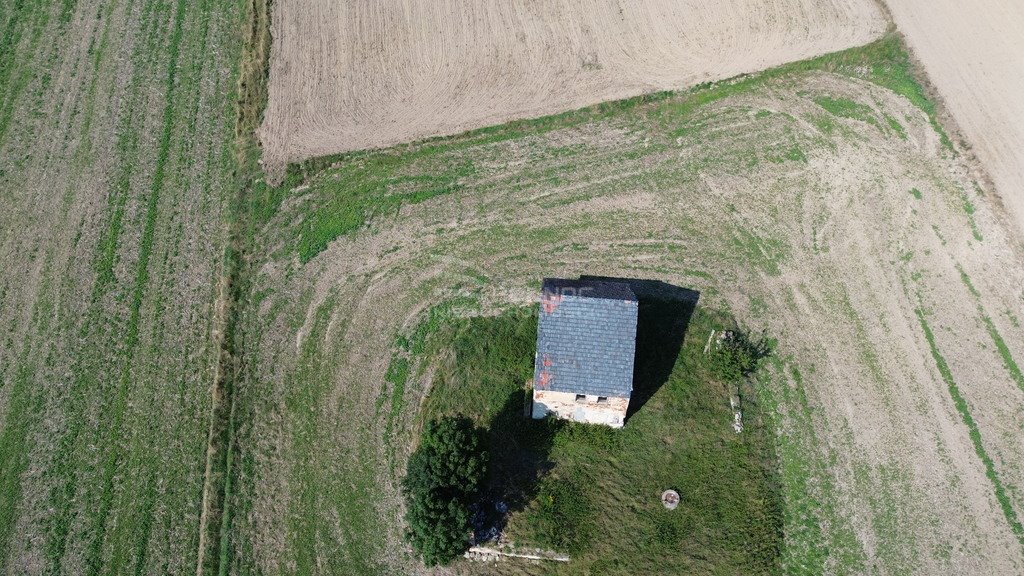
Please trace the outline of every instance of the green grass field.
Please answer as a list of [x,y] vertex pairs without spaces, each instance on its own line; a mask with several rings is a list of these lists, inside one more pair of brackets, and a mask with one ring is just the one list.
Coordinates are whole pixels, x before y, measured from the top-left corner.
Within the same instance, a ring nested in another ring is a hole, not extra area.
[[[772,574],[778,572],[782,538],[782,520],[771,422],[763,416],[752,385],[727,383],[717,377],[703,348],[711,329],[733,328],[727,316],[698,307],[690,320],[680,352],[666,380],[619,431],[599,426],[531,420],[523,416],[524,384],[532,375],[537,318],[533,309],[507,311],[499,316],[452,320],[430,337],[432,350],[441,358],[422,419],[462,412],[489,429],[492,460],[491,490],[513,506],[506,533],[519,547],[552,549],[573,556],[570,564],[550,564],[551,573],[562,574]],[[733,415],[728,398],[738,392],[742,399],[744,430],[739,435],[732,429]],[[509,565],[479,567],[478,573],[531,573],[536,567]],[[683,498],[677,510],[666,511],[659,496],[667,488],[676,489]],[[638,363],[650,356],[640,350]]]

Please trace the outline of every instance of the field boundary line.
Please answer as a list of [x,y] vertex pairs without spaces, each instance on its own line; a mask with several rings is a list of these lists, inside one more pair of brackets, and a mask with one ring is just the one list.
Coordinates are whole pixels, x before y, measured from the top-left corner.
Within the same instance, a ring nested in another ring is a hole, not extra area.
[[247,8],[243,30],[241,58],[235,73],[234,155],[236,192],[230,202],[226,219],[228,234],[215,303],[212,333],[216,357],[211,389],[211,404],[197,548],[195,576],[228,574],[231,522],[229,515],[234,473],[235,387],[239,372],[241,350],[235,337],[248,264],[247,250],[251,244],[253,228],[250,200],[255,174],[259,173],[256,131],[266,104],[266,91],[271,42],[269,17],[272,0],[245,0]]

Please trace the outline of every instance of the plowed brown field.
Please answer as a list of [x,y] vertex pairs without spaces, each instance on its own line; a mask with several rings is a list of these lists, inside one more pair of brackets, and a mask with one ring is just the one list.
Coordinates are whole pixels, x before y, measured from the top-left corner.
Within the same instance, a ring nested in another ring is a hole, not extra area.
[[426,2],[415,0],[380,0],[369,2],[284,0],[274,3],[270,98],[261,134],[267,166],[278,169],[286,162],[351,150],[381,147],[431,136],[456,133],[514,119],[544,115],[657,90],[681,88],[864,44],[878,37],[887,27],[883,15],[871,0],[699,0],[669,1],[563,0],[556,2],[450,0]]
[[920,59],[943,101],[992,179],[999,194],[1020,229],[1024,231],[1024,3],[1014,0],[984,0],[972,2],[959,2],[952,0],[886,0],[893,18],[915,54]]

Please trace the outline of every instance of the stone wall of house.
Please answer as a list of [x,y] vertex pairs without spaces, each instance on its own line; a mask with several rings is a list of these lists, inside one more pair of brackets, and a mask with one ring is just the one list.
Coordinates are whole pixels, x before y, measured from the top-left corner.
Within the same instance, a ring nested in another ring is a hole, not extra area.
[[586,423],[603,424],[618,428],[623,426],[629,402],[629,398],[613,397],[599,400],[599,396],[585,396],[577,401],[577,394],[572,393],[538,390],[534,389],[533,395],[532,418],[539,419],[551,415],[561,418]]

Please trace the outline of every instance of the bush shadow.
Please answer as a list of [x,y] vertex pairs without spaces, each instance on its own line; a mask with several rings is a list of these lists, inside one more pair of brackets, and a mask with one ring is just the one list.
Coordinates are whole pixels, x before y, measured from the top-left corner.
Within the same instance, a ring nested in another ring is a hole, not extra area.
[[658,280],[653,280],[582,275],[580,279],[618,282],[627,284],[637,297],[639,305],[634,366],[633,389],[626,417],[627,421],[646,404],[667,381],[678,358],[689,323],[700,297],[699,291],[680,287]]

